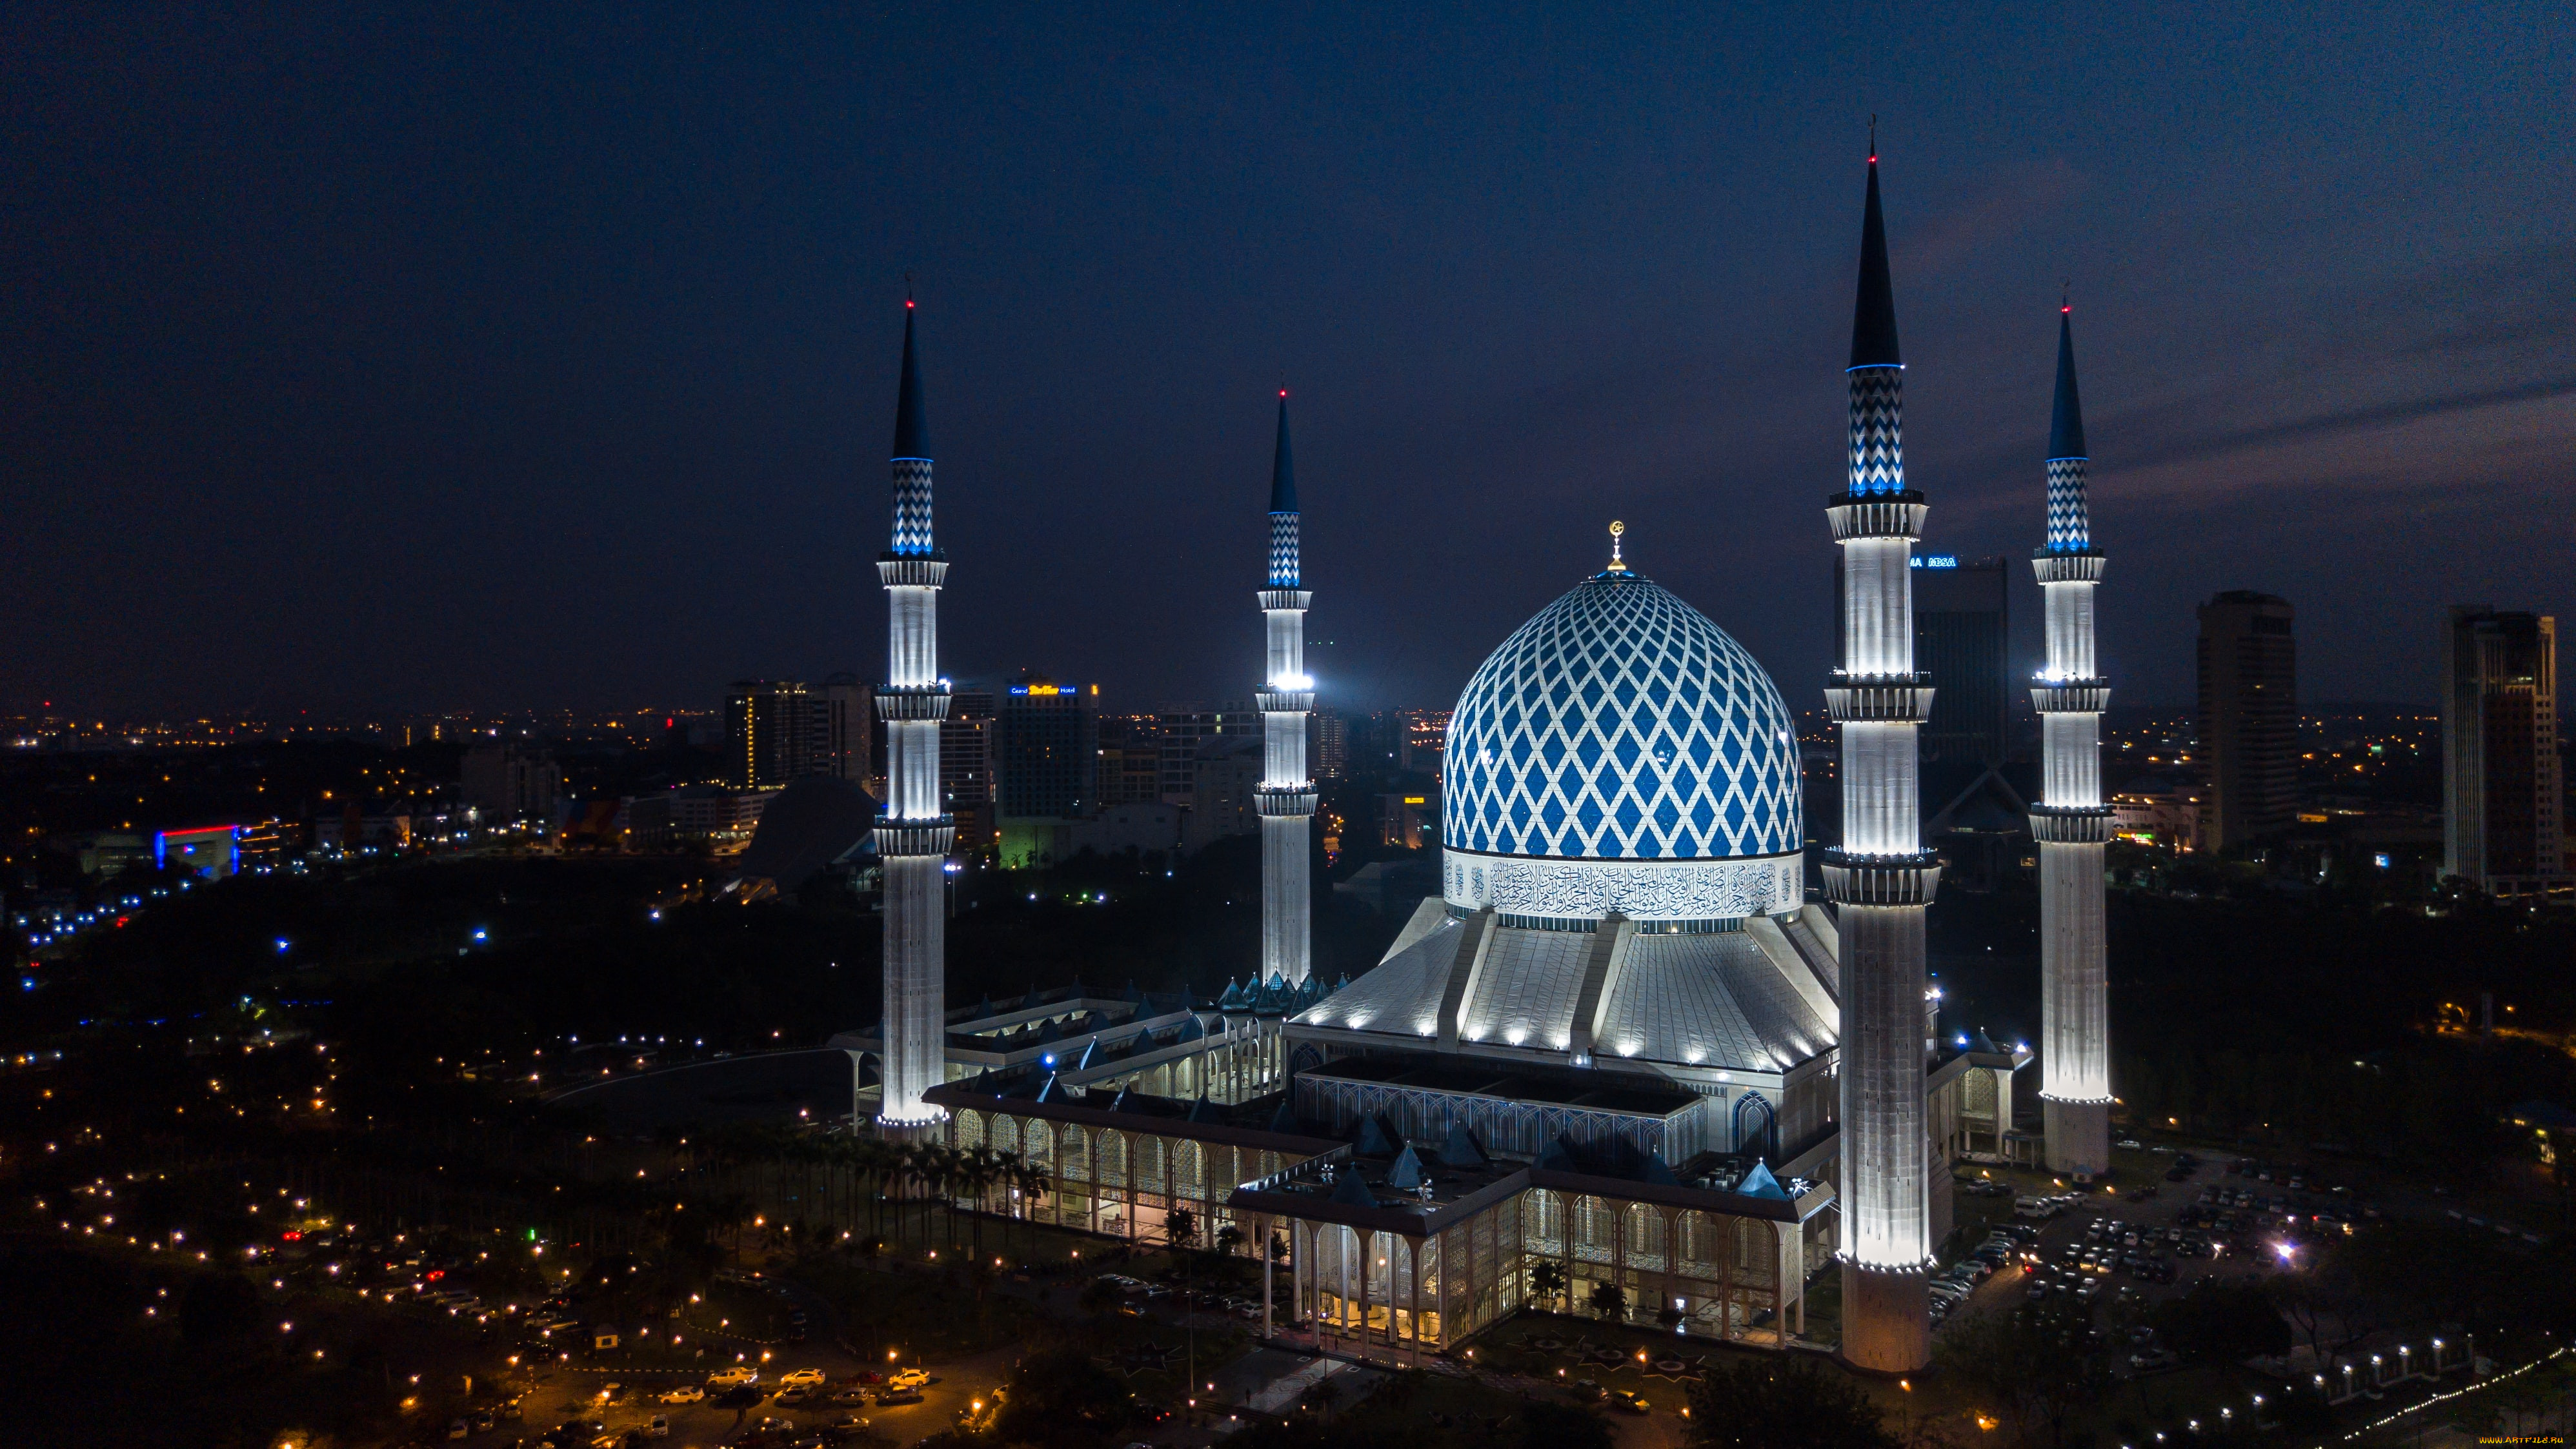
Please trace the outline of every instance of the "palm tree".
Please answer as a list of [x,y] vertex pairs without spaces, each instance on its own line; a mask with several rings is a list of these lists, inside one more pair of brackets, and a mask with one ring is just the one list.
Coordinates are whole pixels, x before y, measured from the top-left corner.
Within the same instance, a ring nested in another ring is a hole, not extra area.
[[1561,1264],[1553,1261],[1541,1261],[1531,1269],[1530,1283],[1533,1293],[1549,1300],[1555,1300],[1567,1290],[1567,1276]]
[[1039,1197],[1052,1192],[1052,1178],[1047,1165],[1042,1162],[1026,1162],[1018,1170],[1020,1188],[1026,1208],[1027,1235],[1031,1250],[1035,1251],[1034,1212]]

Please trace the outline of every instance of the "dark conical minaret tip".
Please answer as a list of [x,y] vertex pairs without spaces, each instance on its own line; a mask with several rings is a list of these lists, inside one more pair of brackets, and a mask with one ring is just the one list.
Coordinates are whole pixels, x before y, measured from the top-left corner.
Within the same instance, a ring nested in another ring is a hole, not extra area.
[[893,458],[930,458],[930,444],[918,364],[915,333],[915,303],[910,294],[910,280],[908,275],[904,335],[899,386],[898,409],[892,451]]
[[1288,390],[1283,386],[1278,391],[1278,407],[1273,476],[1269,512],[1275,514],[1300,512],[1295,487],[1287,408]]
[[2062,300],[2057,365],[2048,458],[2089,458],[2082,423],[2078,382],[2071,341],[2071,301]]
[[1864,229],[1849,367],[1901,366],[1877,167],[1873,117],[1865,196]]

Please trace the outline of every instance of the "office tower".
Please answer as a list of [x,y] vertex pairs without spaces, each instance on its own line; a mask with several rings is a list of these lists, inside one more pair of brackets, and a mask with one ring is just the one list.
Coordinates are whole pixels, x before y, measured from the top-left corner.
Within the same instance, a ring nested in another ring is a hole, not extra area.
[[738,790],[775,789],[824,767],[827,733],[819,701],[801,681],[748,680],[735,682],[728,690],[725,711],[727,775]]
[[947,566],[933,532],[933,467],[915,344],[913,300],[907,296],[897,419],[892,453],[893,517],[891,544],[877,566],[889,603],[889,680],[875,698],[886,727],[888,790],[875,841],[883,866],[883,1010],[880,1129],[888,1137],[916,1138],[934,1131],[947,1114],[923,1095],[944,1079],[944,864],[954,842],[954,824],[940,795],[941,723],[952,700],[937,663],[936,607]]
[[1917,669],[1929,679],[1935,692],[1921,736],[1925,760],[1987,766],[2003,763],[2008,751],[2010,682],[2006,560],[2000,557],[1970,560],[1936,555],[1914,559],[1914,608]]
[[1098,752],[1094,786],[1100,808],[1161,803],[1161,735],[1153,715],[1104,715],[1097,716]]
[[2071,339],[2071,308],[2062,308],[2051,432],[2047,453],[2044,543],[2032,561],[2044,598],[2045,666],[2031,693],[2043,735],[2043,798],[2029,818],[2041,860],[2043,1113],[2048,1166],[2059,1173],[2088,1178],[2108,1169],[2110,1092],[2107,1007],[2104,857],[2112,818],[2100,784],[2099,721],[2110,691],[2095,659],[2094,596],[2106,564],[2090,537],[2086,444]]
[[2198,760],[2203,780],[2202,848],[2213,850],[2233,849],[2285,830],[2294,822],[2298,726],[2292,605],[2278,597],[2245,589],[2219,593],[2198,608]]
[[1165,804],[1185,805],[1192,804],[1199,749],[1205,743],[1220,736],[1258,735],[1264,726],[1260,713],[1244,702],[1229,702],[1213,707],[1196,703],[1164,706],[1156,713],[1156,728],[1160,737],[1161,798]]
[[523,822],[550,827],[561,791],[561,769],[547,752],[496,740],[469,745],[460,760],[460,791],[465,803],[477,813],[477,823],[488,828]]
[[1339,780],[1349,776],[1351,765],[1351,732],[1349,719],[1339,710],[1319,709],[1311,717],[1311,740],[1313,748],[1315,773],[1319,779]]
[[2499,897],[2542,895],[2571,885],[2562,811],[2563,799],[2555,704],[2555,618],[2526,612],[2501,612],[2485,605],[2452,607],[2445,640],[2443,722],[2445,834],[2444,873]]
[[821,709],[821,753],[816,770],[870,789],[874,773],[873,736],[877,725],[873,703],[873,688],[850,673],[836,673],[827,679],[818,702]]
[[1097,762],[1097,686],[1061,685],[1037,675],[1025,675],[1000,696],[995,749],[995,786],[1000,817],[1069,819],[1092,813],[1098,807],[1094,773]]
[[1919,1371],[1929,1360],[1928,1266],[1933,1262],[1928,1175],[1933,1166],[1925,1113],[1925,913],[1940,874],[1937,860],[1921,846],[1918,790],[1919,732],[1934,694],[1915,667],[1911,558],[1927,509],[1921,493],[1905,486],[1901,438],[1902,375],[1874,146],[1867,173],[1863,241],[1850,361],[1847,483],[1828,503],[1832,535],[1842,552],[1844,627],[1841,665],[1824,693],[1841,738],[1842,843],[1823,860],[1824,893],[1837,907],[1842,952],[1840,1096],[1844,1357],[1862,1369],[1886,1373]]
[[1267,660],[1263,689],[1255,698],[1263,717],[1264,773],[1255,797],[1263,840],[1263,912],[1261,981],[1301,986],[1309,974],[1311,893],[1309,846],[1317,793],[1307,765],[1307,716],[1314,704],[1313,682],[1304,669],[1304,619],[1313,595],[1302,588],[1299,506],[1294,485],[1285,389],[1280,390],[1268,517],[1267,577],[1256,599],[1266,618]]

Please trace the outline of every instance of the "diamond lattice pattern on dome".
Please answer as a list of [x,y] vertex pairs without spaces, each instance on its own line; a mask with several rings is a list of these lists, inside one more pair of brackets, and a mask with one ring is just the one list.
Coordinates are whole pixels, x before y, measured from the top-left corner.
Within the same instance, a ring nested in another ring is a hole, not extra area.
[[1443,844],[1461,850],[1534,857],[1686,860],[1780,854],[1801,848],[1802,822],[1795,743],[1789,714],[1771,679],[1737,642],[1675,595],[1633,574],[1603,574],[1565,594],[1512,635],[1475,673],[1453,713],[1444,761]]

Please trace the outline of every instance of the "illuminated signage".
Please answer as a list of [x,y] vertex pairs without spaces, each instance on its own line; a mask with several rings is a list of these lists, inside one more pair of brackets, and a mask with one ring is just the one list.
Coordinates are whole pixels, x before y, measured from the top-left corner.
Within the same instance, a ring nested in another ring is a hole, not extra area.
[[1952,569],[1958,567],[1957,557],[1949,555],[1916,556],[1910,561],[1914,568]]

